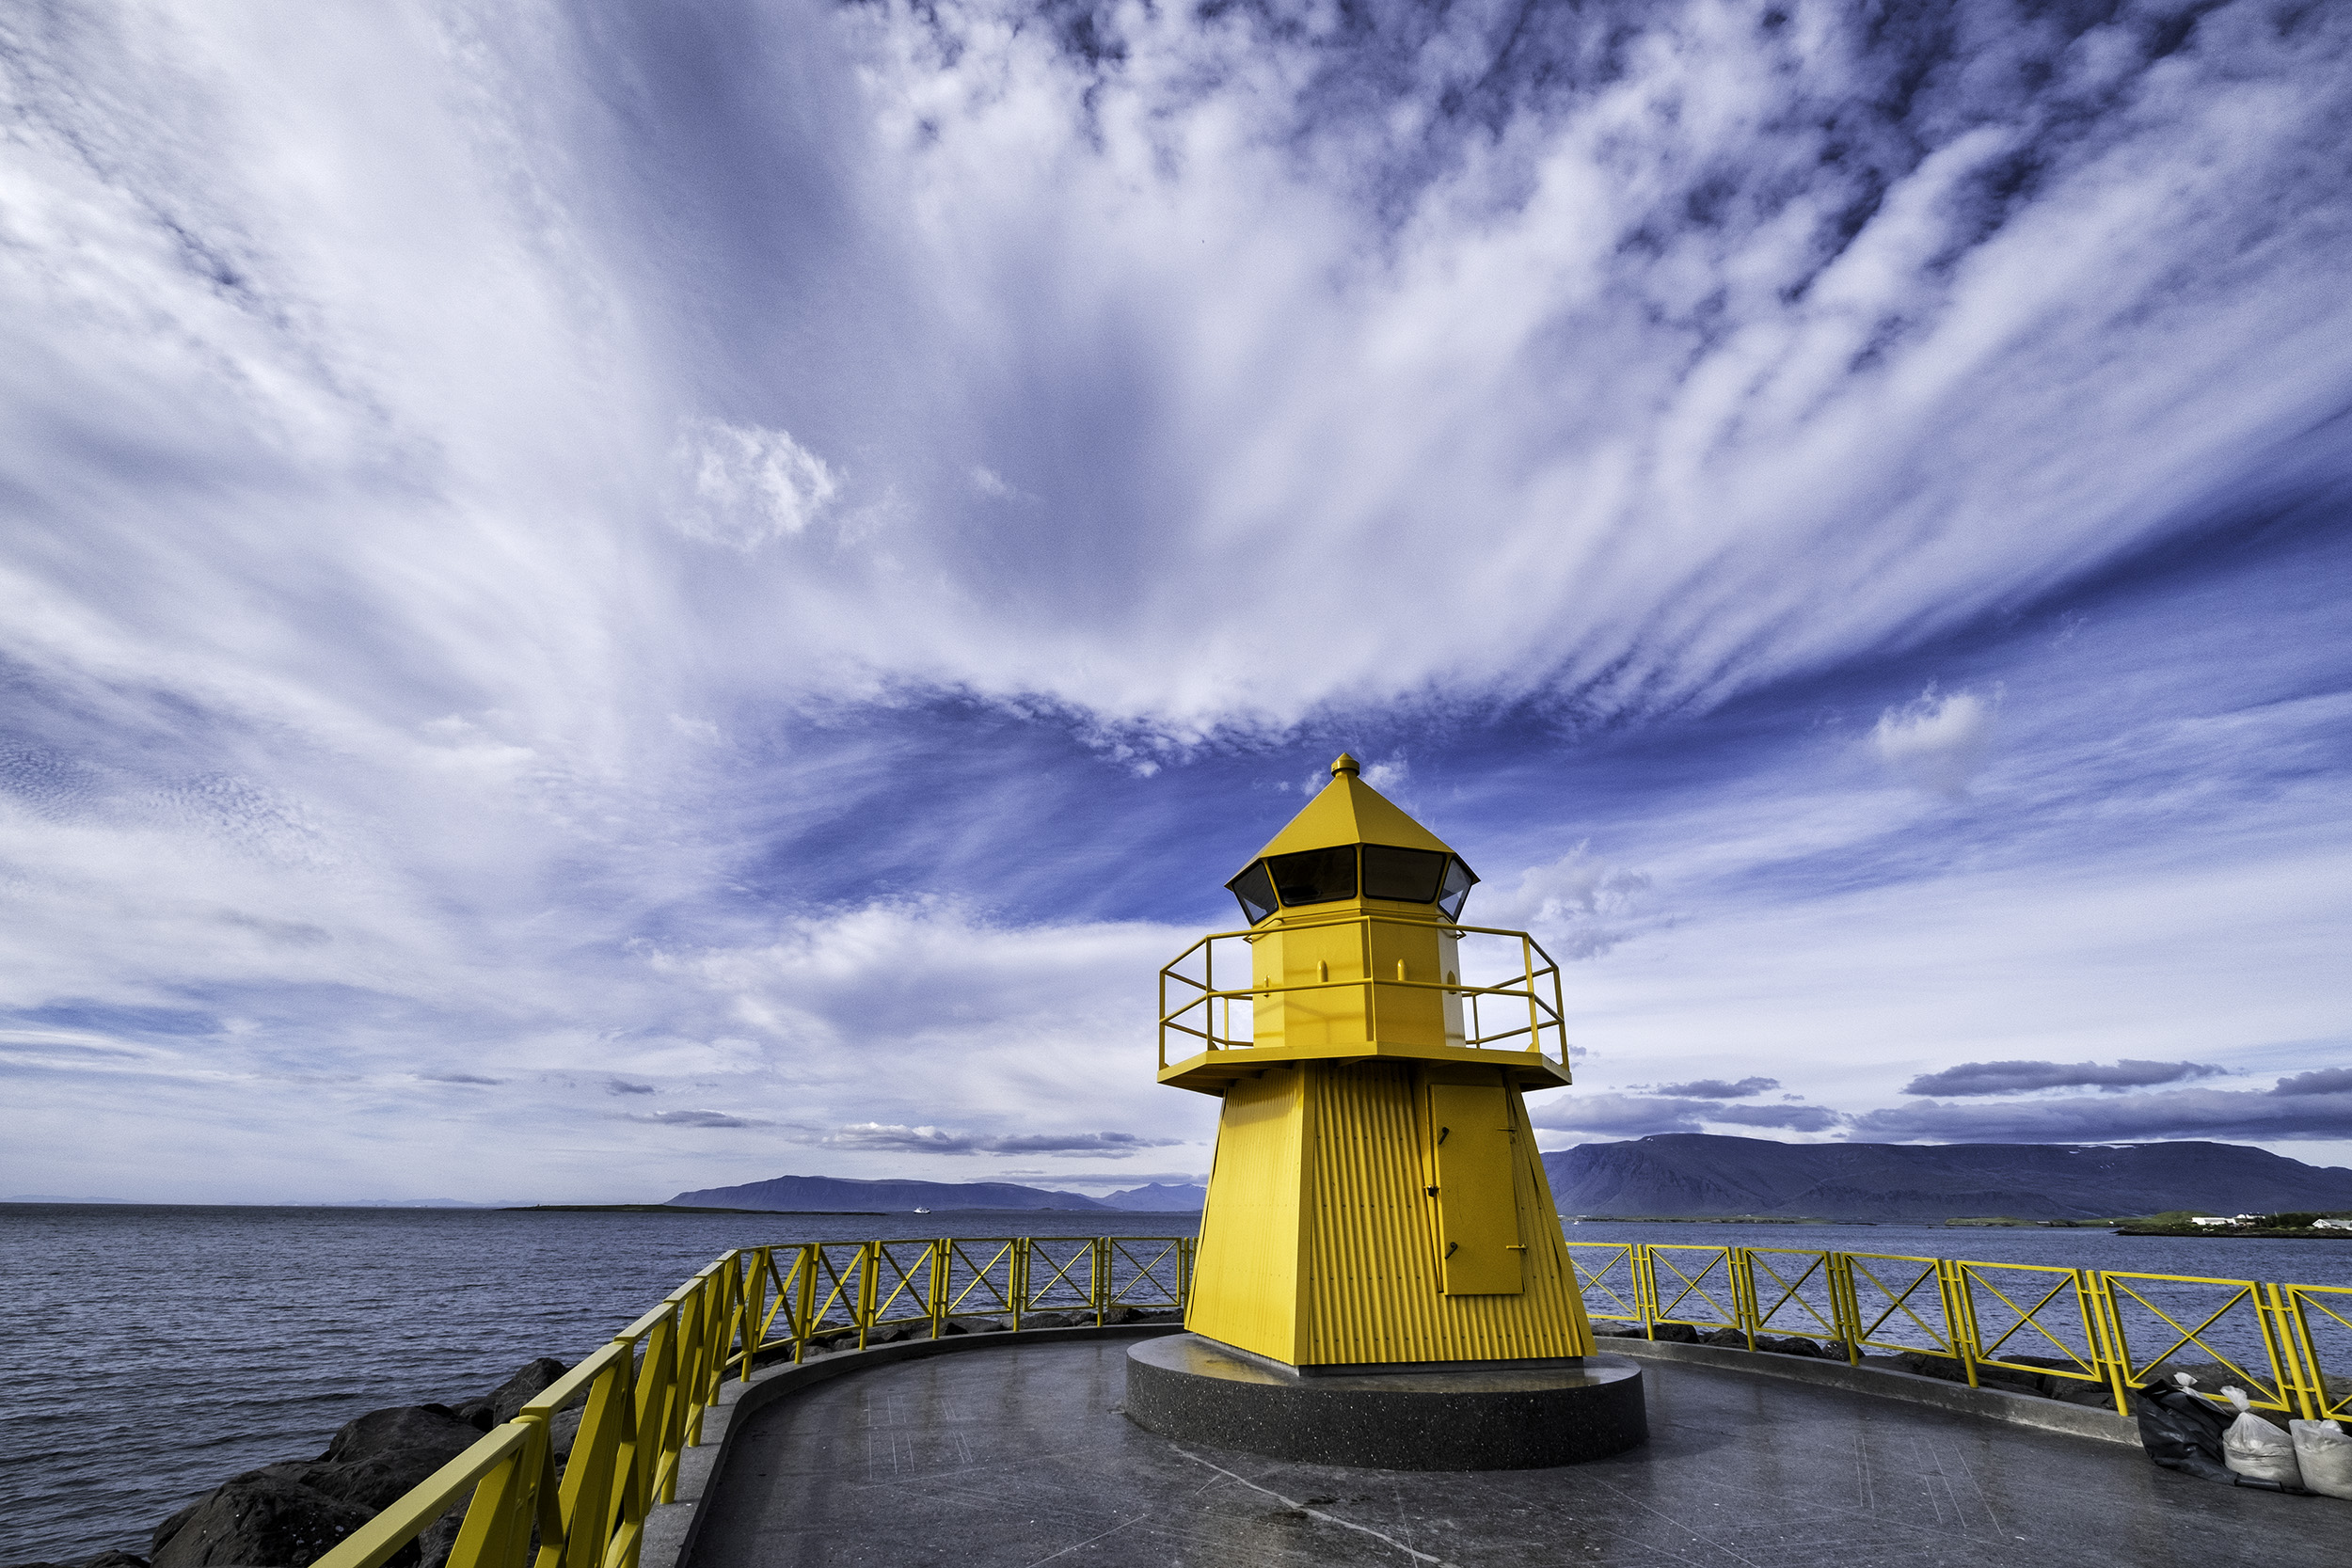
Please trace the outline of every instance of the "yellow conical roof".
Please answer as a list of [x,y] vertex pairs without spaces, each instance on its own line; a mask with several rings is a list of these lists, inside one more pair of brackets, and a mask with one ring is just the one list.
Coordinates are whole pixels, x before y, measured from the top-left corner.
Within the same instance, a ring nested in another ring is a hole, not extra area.
[[1333,780],[1260,850],[1258,858],[1363,843],[1453,853],[1450,847],[1360,779],[1358,760],[1344,752],[1332,765]]

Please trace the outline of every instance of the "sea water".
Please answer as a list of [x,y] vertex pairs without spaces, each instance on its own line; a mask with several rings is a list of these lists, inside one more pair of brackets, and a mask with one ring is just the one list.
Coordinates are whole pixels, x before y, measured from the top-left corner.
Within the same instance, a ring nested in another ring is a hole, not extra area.
[[0,1341],[0,1563],[63,1560],[112,1548],[145,1554],[150,1530],[170,1513],[236,1473],[278,1460],[316,1458],[338,1426],[373,1408],[477,1398],[538,1355],[577,1362],[725,1250],[760,1244],[946,1236],[1192,1236],[1198,1216],[1075,1212],[801,1215],[0,1204],[0,1295],[10,1314]]
[[[1192,1235],[1195,1216],[1086,1212],[793,1215],[0,1204],[0,1297],[12,1309],[0,1363],[0,1563],[58,1560],[117,1547],[140,1553],[154,1524],[235,1473],[277,1460],[315,1457],[338,1426],[371,1408],[478,1397],[536,1355],[577,1361],[724,1250],[750,1245],[926,1236]],[[1568,1227],[1569,1240],[1830,1249],[2329,1284],[2352,1284],[2352,1243],[2113,1237],[2105,1231],[1893,1227],[1586,1224]]]

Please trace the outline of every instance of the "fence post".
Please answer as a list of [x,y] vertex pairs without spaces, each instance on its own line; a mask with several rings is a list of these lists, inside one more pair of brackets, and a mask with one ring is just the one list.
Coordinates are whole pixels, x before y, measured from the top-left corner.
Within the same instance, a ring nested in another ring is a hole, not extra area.
[[1178,1238],[1178,1282],[1176,1305],[1180,1314],[1187,1312],[1192,1271],[1192,1257],[1195,1242],[1189,1239]]
[[1727,1273],[1730,1276],[1735,1323],[1745,1334],[1747,1351],[1755,1352],[1757,1330],[1753,1249],[1745,1246],[1725,1248]]
[[1834,1325],[1846,1351],[1850,1367],[1859,1364],[1861,1332],[1858,1299],[1852,1280],[1852,1256],[1842,1251],[1828,1254],[1828,1268]]
[[1089,1291],[1094,1310],[1096,1327],[1104,1325],[1110,1294],[1109,1242],[1107,1238],[1091,1238],[1089,1264],[1090,1275]]
[[1940,1259],[1935,1261],[1947,1317],[1947,1338],[1955,1356],[1960,1360],[1968,1387],[1979,1387],[1977,1331],[1963,1265],[1956,1260]]
[[950,1239],[935,1239],[931,1245],[929,1313],[930,1320],[932,1339],[944,1338],[947,1302],[949,1296],[948,1282],[952,1247]]
[[2276,1282],[2258,1285],[2257,1312],[2281,1381],[2281,1403],[2287,1403],[2288,1385],[2292,1384],[2294,1407],[2303,1419],[2322,1419],[2326,1406],[2325,1384],[2317,1364],[2314,1349],[2301,1331],[2305,1326],[2290,1303],[2292,1299]]
[[[795,1367],[809,1356],[809,1332],[815,1327],[811,1321],[817,1303],[817,1243],[803,1242],[800,1245],[800,1256],[793,1260],[793,1276],[784,1282],[784,1308],[793,1323],[793,1363]],[[800,1281],[800,1296],[793,1295],[793,1282]]]
[[[2078,1298],[2083,1299],[2085,1322],[2091,1338],[2094,1357],[2119,1413],[2130,1416],[2129,1353],[2112,1278],[2104,1271],[2077,1270]],[[2261,1312],[2258,1291],[2255,1299],[2258,1320]]]
[[866,1348],[867,1335],[875,1309],[876,1259],[880,1243],[870,1241],[859,1244],[857,1251],[858,1284],[850,1307],[857,1334],[856,1348],[862,1351]]
[[707,1369],[710,1347],[710,1318],[715,1275],[706,1272],[691,1290],[686,1301],[681,1303],[679,1447],[698,1446],[702,1413],[707,1402]]
[[748,1254],[750,1267],[744,1280],[741,1297],[739,1338],[741,1357],[740,1381],[750,1382],[766,1323],[766,1291],[770,1262],[770,1248],[760,1246]]
[[1008,1292],[1013,1327],[1017,1332],[1028,1303],[1029,1237],[1012,1239],[1008,1263]]
[[1643,1327],[1645,1338],[1655,1341],[1656,1313],[1655,1283],[1651,1275],[1652,1262],[1649,1254],[1649,1243],[1629,1243],[1629,1254],[1635,1299],[1635,1309]]

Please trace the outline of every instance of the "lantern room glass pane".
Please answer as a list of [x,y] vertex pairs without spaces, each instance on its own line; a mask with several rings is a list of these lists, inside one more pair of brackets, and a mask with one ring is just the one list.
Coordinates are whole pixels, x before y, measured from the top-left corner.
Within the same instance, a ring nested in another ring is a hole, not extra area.
[[1357,891],[1357,851],[1354,845],[1274,857],[1263,863],[1269,869],[1283,907],[1291,907],[1354,898]]
[[1438,899],[1449,857],[1440,852],[1369,845],[1363,847],[1363,890],[1365,897],[1430,904]]
[[1447,857],[1447,867],[1438,901],[1440,909],[1448,919],[1458,920],[1469,892],[1479,879],[1457,857]]
[[1248,923],[1253,926],[1276,911],[1277,903],[1273,881],[1263,862],[1257,862],[1226,884],[1242,907]]

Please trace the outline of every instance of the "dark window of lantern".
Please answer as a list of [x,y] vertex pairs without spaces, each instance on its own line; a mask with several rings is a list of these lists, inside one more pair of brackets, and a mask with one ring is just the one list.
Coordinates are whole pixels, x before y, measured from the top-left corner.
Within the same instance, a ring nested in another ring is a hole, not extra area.
[[1421,903],[1436,902],[1449,858],[1441,852],[1367,845],[1363,850],[1363,886],[1365,897]]
[[1293,907],[1354,898],[1357,891],[1357,850],[1355,845],[1273,857],[1265,861],[1283,906]]
[[1241,905],[1248,924],[1253,926],[1274,912],[1277,907],[1273,883],[1263,862],[1256,862],[1227,884]]

